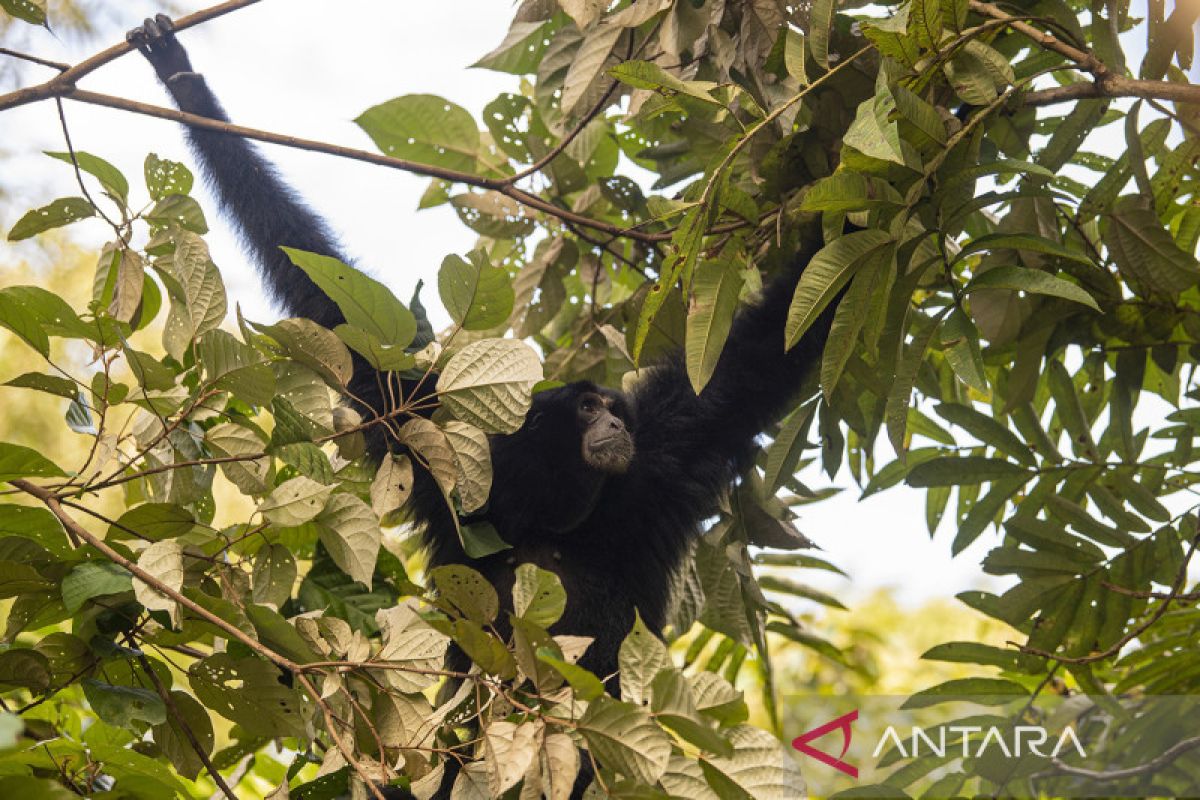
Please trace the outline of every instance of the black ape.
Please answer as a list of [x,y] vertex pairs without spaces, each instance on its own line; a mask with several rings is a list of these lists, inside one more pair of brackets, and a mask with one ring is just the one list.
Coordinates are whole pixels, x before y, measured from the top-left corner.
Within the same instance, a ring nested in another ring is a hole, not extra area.
[[[693,391],[679,357],[652,368],[630,396],[582,382],[537,394],[526,422],[517,433],[491,439],[494,480],[484,516],[513,548],[476,561],[464,555],[444,500],[429,476],[419,477],[412,500],[414,516],[423,522],[433,564],[464,563],[478,570],[496,585],[502,599],[510,596],[516,565],[530,562],[557,573],[566,588],[569,606],[554,631],[595,637],[581,664],[606,678],[616,673],[618,646],[631,627],[636,609],[653,631],[664,626],[671,584],[702,521],[716,513],[719,495],[747,464],[757,435],[783,412],[818,356],[828,327],[828,314],[796,348],[785,354],[783,328],[793,289],[805,260],[799,257],[790,271],[768,287],[761,302],[738,316],[712,380],[699,397]],[[189,138],[227,214],[237,223],[278,301],[289,312],[331,327],[343,321],[338,309],[278,248],[288,246],[342,258],[325,225],[304,206],[251,145],[237,137],[190,128]],[[172,34],[169,19],[160,16],[129,35],[148,59],[182,111],[222,120],[227,116]],[[354,392],[384,412],[386,403],[370,370],[359,363]],[[381,437],[372,443],[374,455],[381,456],[387,444]]]

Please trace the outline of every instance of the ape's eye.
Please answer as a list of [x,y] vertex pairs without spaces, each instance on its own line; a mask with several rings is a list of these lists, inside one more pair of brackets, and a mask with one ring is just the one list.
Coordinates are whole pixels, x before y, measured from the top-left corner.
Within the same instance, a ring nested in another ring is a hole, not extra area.
[[596,411],[598,407],[597,401],[592,398],[586,398],[581,401],[580,408],[586,413],[592,413]]

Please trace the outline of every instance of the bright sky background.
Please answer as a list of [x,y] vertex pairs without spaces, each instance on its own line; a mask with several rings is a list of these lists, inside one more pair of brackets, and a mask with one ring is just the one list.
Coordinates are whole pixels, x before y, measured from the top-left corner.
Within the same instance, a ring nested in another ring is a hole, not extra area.
[[[180,35],[197,70],[203,73],[235,122],[257,128],[368,149],[373,145],[351,120],[366,108],[396,96],[413,93],[436,93],[465,107],[476,116],[498,92],[514,90],[515,77],[467,67],[501,40],[511,19],[512,6],[500,0],[446,0],[439,2],[276,0],[243,9]],[[358,266],[388,284],[399,297],[407,298],[418,278],[432,285],[443,256],[469,250],[475,238],[448,207],[415,211],[427,180],[355,162],[271,146],[262,147],[311,205],[328,218]],[[904,604],[995,585],[978,567],[984,552],[997,544],[999,535],[989,529],[970,550],[951,560],[952,525],[945,521],[932,542],[924,527],[924,493],[899,486],[858,503],[854,487],[831,500],[801,509],[800,528],[851,576],[849,580],[814,574],[811,582],[848,599],[882,586],[893,587]],[[53,104],[43,103],[3,113],[2,147],[19,158],[6,160],[3,181],[10,203],[0,214],[5,230],[23,210],[78,192],[70,169],[40,156],[40,150],[64,150]],[[76,148],[101,155],[130,176],[136,197],[146,152],[193,164],[177,124],[69,102],[66,108]],[[209,196],[199,193],[213,231],[208,240],[232,298],[250,319],[269,321],[278,315],[261,293],[257,279]],[[161,105],[170,105],[147,62],[132,53],[85,79],[82,87]],[[73,63],[99,49],[157,9],[151,3],[135,0],[108,14],[121,24],[99,43],[77,45],[34,30],[25,49],[44,57]],[[75,234],[99,246],[108,230],[101,222],[75,224]],[[37,257],[37,242],[16,247],[0,242],[0,252]],[[21,67],[21,83],[45,79],[50,72],[34,67]],[[424,295],[436,324],[448,321],[432,292]],[[827,483],[811,470],[804,478],[815,488]],[[1098,149],[1119,151],[1123,144],[1117,139]],[[0,71],[12,68],[11,61],[2,60]],[[188,3],[191,10],[208,4]]]

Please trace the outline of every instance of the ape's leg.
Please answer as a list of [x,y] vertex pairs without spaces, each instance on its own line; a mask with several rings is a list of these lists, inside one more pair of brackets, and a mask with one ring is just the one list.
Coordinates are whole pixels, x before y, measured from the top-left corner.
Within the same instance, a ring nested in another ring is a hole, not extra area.
[[[238,136],[190,127],[187,134],[203,169],[212,184],[225,213],[233,220],[261,267],[270,289],[290,314],[306,317],[330,328],[344,320],[337,308],[280,249],[282,245],[345,259],[324,221],[311,211],[250,143]],[[127,33],[127,38],[149,61],[181,111],[225,122],[229,119],[202,76],[193,71],[188,55],[175,36],[170,18],[161,14]]]

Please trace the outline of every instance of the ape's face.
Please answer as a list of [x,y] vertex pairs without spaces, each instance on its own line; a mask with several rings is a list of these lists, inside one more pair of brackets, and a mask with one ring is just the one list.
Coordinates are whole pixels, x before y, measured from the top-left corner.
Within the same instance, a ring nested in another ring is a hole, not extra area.
[[563,470],[578,469],[576,458],[581,458],[584,468],[607,474],[622,474],[629,468],[634,452],[632,412],[623,394],[585,382],[577,382],[566,386],[538,393],[534,398],[533,406],[521,431],[516,434],[530,448]]
[[594,390],[581,392],[576,402],[577,425],[581,438],[581,455],[587,465],[602,472],[610,474],[622,474],[627,471],[634,455],[633,437],[626,422],[627,416],[624,399],[619,393],[609,391]]

